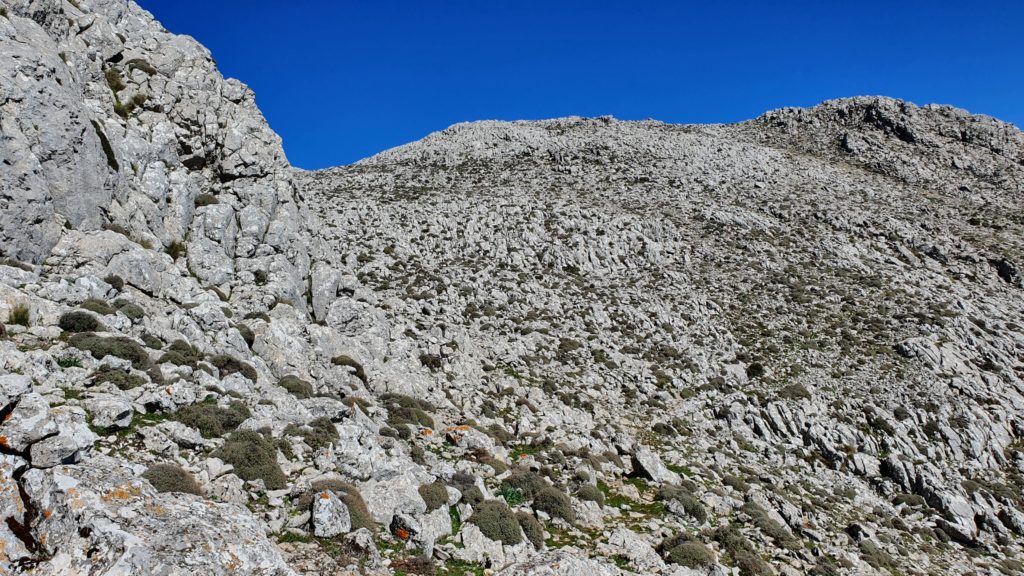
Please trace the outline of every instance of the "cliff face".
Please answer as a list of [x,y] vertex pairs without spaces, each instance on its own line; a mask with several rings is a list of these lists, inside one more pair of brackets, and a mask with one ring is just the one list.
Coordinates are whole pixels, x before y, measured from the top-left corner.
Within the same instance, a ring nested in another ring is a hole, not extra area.
[[862,97],[773,112],[737,125],[685,126],[607,118],[461,124],[351,166],[316,172],[293,171],[246,86],[220,76],[208,52],[191,39],[172,35],[131,1],[0,0],[0,320],[0,573],[185,574],[499,573],[504,574],[824,574],[1018,572],[1024,526],[1024,310],[1019,264],[1024,261],[1024,134],[1008,124],[948,107]]

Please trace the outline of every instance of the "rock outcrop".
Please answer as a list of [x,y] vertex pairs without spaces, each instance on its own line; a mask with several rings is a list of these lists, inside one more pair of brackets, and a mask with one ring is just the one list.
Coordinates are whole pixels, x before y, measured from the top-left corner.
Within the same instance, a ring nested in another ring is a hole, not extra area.
[[1024,549],[1024,304],[1019,270],[1024,258],[1024,134],[1009,124],[950,108],[865,96],[779,111],[736,125],[686,126],[608,118],[462,124],[355,164],[318,172],[293,170],[245,85],[220,77],[208,51],[191,39],[170,34],[133,2],[108,0],[0,0],[0,467],[0,573],[53,574],[602,574],[1017,574]]

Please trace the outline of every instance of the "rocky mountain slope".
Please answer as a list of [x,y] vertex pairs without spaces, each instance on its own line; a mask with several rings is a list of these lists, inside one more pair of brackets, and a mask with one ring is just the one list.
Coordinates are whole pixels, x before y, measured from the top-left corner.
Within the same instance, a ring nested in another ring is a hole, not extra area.
[[0,495],[0,573],[63,574],[667,574],[1020,574],[1024,537],[1024,209],[1024,134],[1010,125],[948,107],[915,105],[885,98],[855,98],[777,111],[738,125],[685,126],[604,118],[462,124],[353,165],[314,173],[292,169],[245,86],[221,78],[208,52],[191,39],[172,35],[131,1],[0,0]]

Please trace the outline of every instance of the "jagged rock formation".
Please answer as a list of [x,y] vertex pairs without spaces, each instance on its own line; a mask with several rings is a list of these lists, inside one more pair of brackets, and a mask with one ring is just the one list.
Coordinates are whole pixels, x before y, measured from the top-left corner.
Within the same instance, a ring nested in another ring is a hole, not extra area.
[[319,172],[293,170],[244,85],[220,77],[207,51],[190,39],[171,35],[134,3],[109,0],[0,0],[0,495],[0,573],[72,574],[533,574],[1020,574],[1024,523],[1024,315],[1022,305],[1024,134],[1010,125],[954,109],[875,98],[844,99],[727,126],[683,126],[602,118],[460,125],[353,165]]

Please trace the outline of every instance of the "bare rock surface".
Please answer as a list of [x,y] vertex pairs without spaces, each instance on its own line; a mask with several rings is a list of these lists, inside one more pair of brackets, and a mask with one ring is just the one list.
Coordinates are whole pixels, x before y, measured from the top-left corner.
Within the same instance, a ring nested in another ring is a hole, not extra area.
[[362,574],[513,575],[1020,574],[1024,552],[1024,219],[1024,134],[1009,124],[949,107],[867,96],[830,101],[809,109],[782,109],[740,124],[687,126],[603,118],[461,124],[349,166],[315,172],[292,169],[244,84],[221,78],[208,51],[190,38],[172,35],[134,3],[117,0],[0,0],[0,467],[0,574]]

